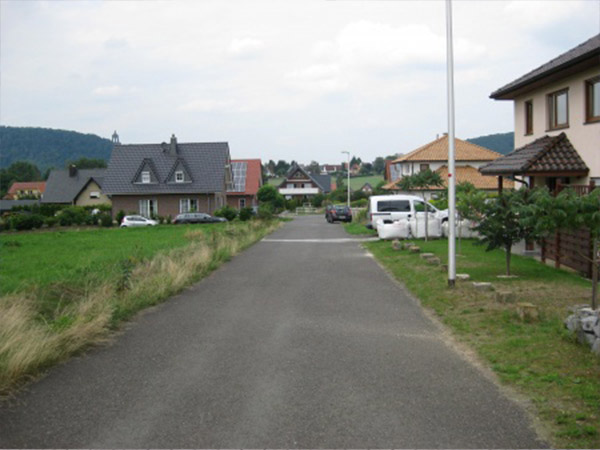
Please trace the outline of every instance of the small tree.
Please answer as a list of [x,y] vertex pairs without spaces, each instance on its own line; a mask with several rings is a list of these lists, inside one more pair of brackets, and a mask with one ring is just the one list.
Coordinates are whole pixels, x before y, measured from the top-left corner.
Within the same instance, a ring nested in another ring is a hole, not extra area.
[[430,170],[425,170],[409,176],[402,177],[398,183],[398,187],[404,191],[409,191],[420,190],[425,204],[425,240],[428,241],[428,219],[427,202],[425,196],[426,190],[435,187],[443,186],[443,181],[438,173]]
[[264,185],[257,191],[257,197],[260,204],[269,203],[274,211],[280,210],[284,207],[285,203],[285,199],[277,190],[277,188],[271,185]]
[[482,237],[482,242],[487,244],[487,251],[502,247],[506,253],[506,275],[511,275],[510,269],[512,248],[514,244],[526,238],[536,240],[548,232],[548,225],[550,221],[546,219],[548,213],[540,209],[540,206],[549,200],[549,193],[545,188],[530,190],[523,188],[517,191],[513,190],[505,190],[496,199],[491,199],[479,206],[480,210],[473,213],[480,217],[480,222],[475,228]]

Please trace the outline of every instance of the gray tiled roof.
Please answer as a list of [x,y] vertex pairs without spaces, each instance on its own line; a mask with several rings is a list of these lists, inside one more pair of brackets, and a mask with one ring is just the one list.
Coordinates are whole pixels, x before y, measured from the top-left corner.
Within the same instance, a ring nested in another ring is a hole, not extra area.
[[569,140],[564,132],[556,136],[550,136],[546,135],[506,155],[495,160],[479,169],[482,174],[489,175],[536,173],[581,173],[590,171],[587,166]]
[[[108,195],[131,194],[158,194],[211,193],[225,191],[225,167],[229,160],[229,150],[228,143],[177,143],[177,155],[171,155],[168,150],[169,146],[164,146],[160,144],[144,144],[116,145],[112,152],[103,186],[103,192]],[[158,179],[156,183],[146,184],[133,182],[145,161],[150,161]],[[192,178],[191,182],[181,183],[167,182],[174,166],[181,162]]]
[[39,204],[40,202],[39,200],[30,199],[26,200],[0,200],[0,212],[9,211],[14,207],[23,206],[31,206]]
[[76,171],[75,176],[69,176],[69,170],[52,170],[47,181],[45,191],[42,199],[42,203],[71,203],[89,181],[92,177],[100,187],[103,187],[104,177],[107,169],[84,169]]
[[[493,92],[490,97],[496,99],[501,97],[527,84],[543,77],[549,74],[596,54],[600,55],[600,33],[574,48],[564,53],[506,85]],[[598,63],[600,66],[600,59]]]

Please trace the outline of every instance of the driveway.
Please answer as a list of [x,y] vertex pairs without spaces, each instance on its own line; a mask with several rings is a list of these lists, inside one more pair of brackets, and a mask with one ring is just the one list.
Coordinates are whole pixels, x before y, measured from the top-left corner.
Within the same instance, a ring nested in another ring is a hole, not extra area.
[[533,448],[546,445],[537,438],[523,409],[503,395],[496,385],[453,350],[416,304],[339,225],[328,225],[322,216],[299,217],[238,256],[211,275],[160,306],[137,317],[111,345],[95,349],[56,368],[9,403],[0,404],[0,447],[105,448]]

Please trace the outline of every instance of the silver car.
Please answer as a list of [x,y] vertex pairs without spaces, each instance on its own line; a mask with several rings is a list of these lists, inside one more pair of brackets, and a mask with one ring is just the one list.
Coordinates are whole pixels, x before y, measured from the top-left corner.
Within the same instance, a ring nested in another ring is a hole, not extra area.
[[150,219],[144,217],[139,215],[131,215],[129,216],[125,216],[122,221],[120,225],[121,228],[130,227],[157,226],[158,222],[157,221]]

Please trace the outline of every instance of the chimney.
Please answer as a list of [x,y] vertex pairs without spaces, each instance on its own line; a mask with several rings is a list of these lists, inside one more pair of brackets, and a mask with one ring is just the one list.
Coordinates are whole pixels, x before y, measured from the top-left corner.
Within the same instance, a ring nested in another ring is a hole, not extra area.
[[177,155],[177,140],[174,134],[173,133],[170,142],[169,154],[173,156]]
[[77,167],[75,165],[71,164],[70,166],[69,164],[69,177],[75,177],[77,174]]

